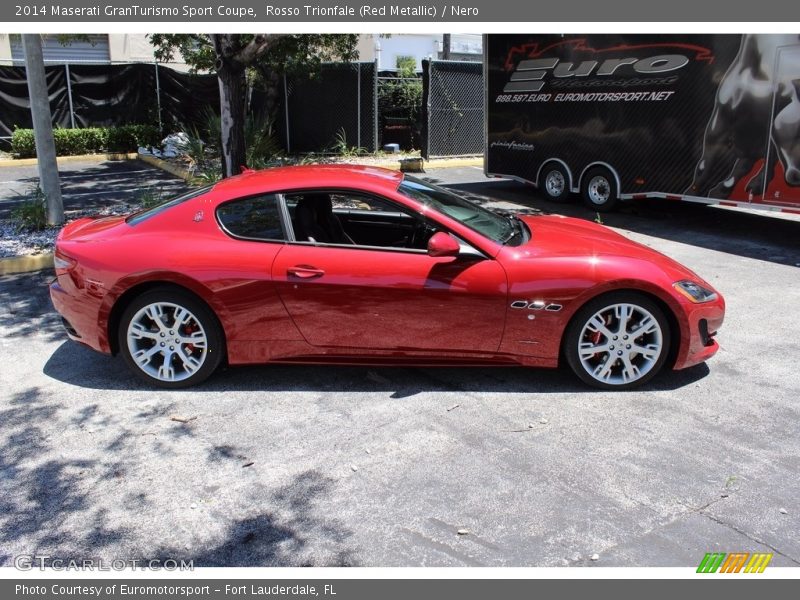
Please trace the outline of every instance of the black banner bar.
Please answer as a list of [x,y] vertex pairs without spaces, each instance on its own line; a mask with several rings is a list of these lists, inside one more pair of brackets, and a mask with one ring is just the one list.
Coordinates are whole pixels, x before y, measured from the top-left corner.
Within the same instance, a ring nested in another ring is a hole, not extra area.
[[781,0],[761,0],[757,2],[734,0],[728,2],[687,0],[673,0],[669,2],[644,2],[640,0],[572,0],[568,2],[520,2],[516,0],[461,0],[453,3],[440,0],[399,1],[363,0],[312,0],[308,2],[273,0],[190,2],[186,0],[141,0],[61,0],[46,2],[34,0],[17,0],[0,5],[0,21],[11,23],[165,22],[191,22],[270,23],[307,22],[311,23],[356,22],[464,22],[665,22],[779,22],[784,23],[800,21],[800,3]]
[[6,599],[85,600],[89,598],[143,600],[178,599],[184,598],[210,600],[307,600],[321,598],[328,600],[441,600],[446,597],[462,600],[485,600],[489,598],[537,598],[558,597],[581,598],[647,598],[651,600],[673,600],[677,598],[723,597],[727,600],[750,599],[756,596],[789,597],[790,590],[796,592],[796,581],[789,580],[736,577],[725,578],[712,574],[684,580],[649,580],[645,579],[621,580],[544,580],[540,579],[482,580],[321,579],[307,580],[205,580],[197,579],[163,580],[80,580],[74,579],[52,580],[0,581],[0,596]]

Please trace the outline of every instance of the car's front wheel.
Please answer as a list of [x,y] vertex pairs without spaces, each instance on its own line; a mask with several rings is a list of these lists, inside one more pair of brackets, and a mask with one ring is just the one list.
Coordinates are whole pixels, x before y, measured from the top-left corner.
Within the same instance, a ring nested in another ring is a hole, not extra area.
[[165,288],[148,291],[135,299],[126,308],[121,318],[118,331],[119,347],[124,359],[133,372],[148,383],[161,387],[170,388],[188,387],[201,382],[211,375],[219,365],[222,358],[224,344],[222,330],[216,318],[207,306],[190,294],[172,289]]
[[670,345],[670,328],[663,310],[651,299],[635,292],[614,292],[594,299],[581,308],[572,319],[564,339],[564,353],[568,363],[579,378],[591,386],[607,389],[628,389],[641,385],[656,375],[662,368],[668,357]]

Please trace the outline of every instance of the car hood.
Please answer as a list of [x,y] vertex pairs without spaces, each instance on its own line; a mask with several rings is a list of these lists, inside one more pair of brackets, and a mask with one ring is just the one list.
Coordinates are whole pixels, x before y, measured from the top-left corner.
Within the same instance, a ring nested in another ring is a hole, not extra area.
[[531,231],[529,242],[515,249],[523,251],[521,258],[574,257],[593,257],[610,256],[631,258],[656,263],[674,270],[676,275],[686,276],[704,282],[694,272],[679,263],[651,248],[629,239],[607,227],[585,220],[557,215],[544,215],[540,216],[519,216]]

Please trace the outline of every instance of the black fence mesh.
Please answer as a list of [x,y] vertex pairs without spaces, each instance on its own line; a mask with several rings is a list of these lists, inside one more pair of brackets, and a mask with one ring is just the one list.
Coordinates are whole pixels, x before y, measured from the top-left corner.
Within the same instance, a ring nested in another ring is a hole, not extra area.
[[423,61],[423,115],[424,138],[422,151],[425,158],[482,154],[484,146],[484,80],[482,63],[453,61]]
[[[160,65],[140,64],[92,64],[50,65],[46,67],[46,76],[54,125],[63,128],[119,125],[132,123],[161,124],[165,133],[191,128],[203,129],[210,113],[219,114],[219,90],[216,75],[182,73]],[[272,111],[280,141],[285,149],[292,153],[332,151],[336,146],[373,152],[378,148],[377,75],[375,63],[325,63],[313,75],[279,77],[276,96],[268,98],[265,91],[256,89],[250,97],[251,111],[265,105]],[[9,138],[15,127],[28,128],[32,127],[25,68],[15,66],[0,66],[0,138]]]
[[[48,65],[45,70],[54,125],[64,128],[118,125],[132,123],[159,124],[159,106],[160,118],[165,130],[169,131],[186,126],[202,126],[208,111],[219,113],[219,94],[216,76],[181,73],[160,65],[140,64],[92,64]],[[15,127],[28,128],[32,127],[26,77],[24,67],[0,67],[0,136],[10,136]]]
[[336,148],[345,149],[361,148],[369,152],[376,151],[376,75],[374,63],[326,63],[313,75],[304,75],[284,78],[283,105],[278,125],[288,151],[294,153],[332,151]]

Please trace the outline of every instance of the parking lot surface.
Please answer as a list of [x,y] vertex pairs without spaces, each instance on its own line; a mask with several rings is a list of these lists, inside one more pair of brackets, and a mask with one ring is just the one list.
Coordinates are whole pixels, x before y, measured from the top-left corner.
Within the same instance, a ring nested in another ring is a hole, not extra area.
[[[722,351],[706,365],[663,375],[642,389],[622,394],[584,388],[569,372],[518,368],[441,369],[275,366],[228,369],[194,390],[166,391],[145,388],[129,374],[121,359],[99,355],[67,340],[47,296],[48,272],[0,278],[0,528],[0,565],[11,565],[17,555],[35,553],[63,559],[188,559],[197,566],[312,565],[421,566],[696,566],[707,552],[773,552],[773,566],[800,566],[800,370],[797,365],[800,330],[800,221],[699,206],[655,203],[633,205],[601,219],[629,236],[679,260],[713,283],[727,297],[727,319],[719,335]],[[432,170],[428,176],[499,208],[520,207],[595,218],[578,204],[558,205],[540,200],[533,189],[511,182],[485,179],[478,169]]]
[[[122,202],[128,203],[133,202],[137,194],[149,189],[166,196],[179,193],[186,187],[184,182],[160,170],[138,161],[75,161],[59,165],[59,175],[62,186],[62,195],[65,211],[92,209],[98,209]],[[38,167],[33,166],[0,167],[0,218],[7,218],[9,213],[38,182]]]

